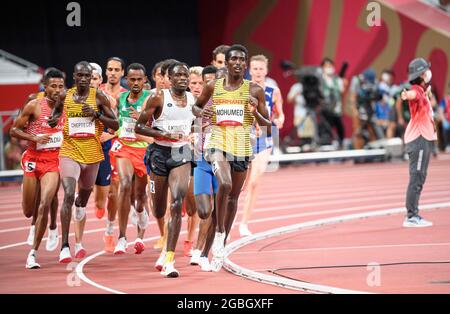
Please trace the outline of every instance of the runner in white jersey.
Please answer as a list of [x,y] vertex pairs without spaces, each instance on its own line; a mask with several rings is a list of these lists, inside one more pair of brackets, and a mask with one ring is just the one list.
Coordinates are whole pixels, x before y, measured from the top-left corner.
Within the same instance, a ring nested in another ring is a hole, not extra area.
[[[156,94],[152,94],[138,120],[136,126],[136,133],[155,138],[155,142],[148,147],[145,159],[147,170],[151,178],[150,186],[153,202],[153,210],[157,218],[163,218],[166,212],[168,188],[170,188],[172,199],[170,210],[171,217],[169,223],[166,249],[161,253],[161,257],[165,256],[162,268],[161,274],[168,277],[178,277],[179,273],[174,267],[174,254],[181,227],[181,218],[182,202],[188,190],[189,178],[193,157],[191,152],[189,136],[191,132],[191,127],[195,117],[192,113],[192,107],[195,101],[191,93],[187,92],[189,76],[189,68],[185,63],[175,62],[169,67],[168,72],[172,85],[171,89],[163,89]],[[147,127],[147,122],[153,117],[152,127]],[[157,265],[158,270],[161,265]]]

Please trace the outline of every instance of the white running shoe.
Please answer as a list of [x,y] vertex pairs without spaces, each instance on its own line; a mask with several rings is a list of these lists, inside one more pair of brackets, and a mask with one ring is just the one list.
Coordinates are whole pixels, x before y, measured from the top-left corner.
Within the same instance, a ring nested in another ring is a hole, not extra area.
[[137,226],[138,219],[138,215],[136,211],[134,206],[132,204],[130,208],[130,213],[129,218],[131,223],[135,226]]
[[193,251],[192,256],[190,260],[190,265],[199,265],[199,262],[201,254],[201,250],[200,250],[197,249]]
[[417,215],[410,218],[405,218],[404,222],[403,223],[403,227],[429,227],[433,225],[433,223],[422,218],[421,216]]
[[136,212],[137,216],[137,224],[141,230],[145,230],[148,226],[149,222],[149,219],[147,211],[144,209],[142,213],[143,214],[140,214]]
[[85,249],[83,247],[81,243],[76,243],[75,246],[75,258],[83,258],[85,257],[87,253]]
[[59,262],[62,263],[69,263],[73,260],[72,259],[69,247],[64,247],[61,251],[59,257]]
[[127,244],[125,237],[120,237],[114,251],[114,254],[118,254],[118,255],[127,253],[126,252]]
[[175,261],[171,261],[173,262],[169,262],[165,263],[161,271],[161,275],[165,276],[169,278],[175,278],[179,276],[179,272],[174,268]]
[[85,207],[79,207],[75,206],[75,212],[74,210],[73,220],[76,222],[82,221],[85,217],[86,216],[86,212]]
[[224,258],[222,257],[218,257],[214,256],[212,259],[210,266],[212,271],[217,272],[219,272],[223,265]]
[[208,257],[202,256],[199,259],[199,265],[202,271],[209,272],[211,272],[212,271],[210,263]]
[[155,264],[155,268],[159,271],[161,271],[163,267],[166,254],[167,253],[163,250],[160,254],[160,255]]
[[56,227],[53,231],[49,226],[48,231],[46,245],[46,250],[49,251],[54,251],[57,247],[59,243],[58,228]]
[[252,232],[248,229],[248,225],[246,224],[240,224],[239,229],[240,236],[243,237],[251,236],[252,234]]
[[224,255],[224,245],[225,233],[216,232],[215,235],[215,237],[212,246],[212,250],[213,256],[222,258]]
[[26,265],[26,269],[37,269],[41,267],[36,261],[36,257],[37,253],[35,250],[31,250],[27,258]]
[[35,232],[35,225],[31,225],[30,227],[29,234],[27,240],[27,244],[30,246],[32,246],[34,242]]

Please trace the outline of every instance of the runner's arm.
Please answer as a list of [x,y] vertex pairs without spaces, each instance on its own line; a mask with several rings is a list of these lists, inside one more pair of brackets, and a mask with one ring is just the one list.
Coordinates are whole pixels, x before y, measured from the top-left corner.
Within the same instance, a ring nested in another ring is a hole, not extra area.
[[263,126],[267,128],[267,134],[271,136],[271,122],[270,122],[266,104],[265,101],[265,95],[263,90],[258,84],[251,83],[250,88],[250,101],[251,111],[260,127],[264,127]]
[[28,140],[28,141],[44,143],[48,140],[48,135],[38,136],[29,134],[24,131],[26,125],[35,117],[36,107],[39,103],[35,100],[32,100],[26,104],[23,109],[15,120],[10,130],[10,136],[15,137],[22,140]]
[[275,88],[273,96],[275,107],[274,114],[275,112],[274,122],[277,127],[277,128],[281,129],[283,126],[285,120],[285,116],[283,110],[283,100],[280,89],[279,88]]
[[213,93],[214,90],[215,80],[208,82],[205,86],[203,90],[201,95],[197,98],[195,105],[192,107],[192,111],[195,117],[200,117],[204,116],[211,117],[213,112],[209,109],[204,109],[204,107],[211,97]]
[[93,112],[93,116],[97,119],[98,119],[103,123],[106,128],[110,128],[116,131],[117,130],[119,129],[119,123],[113,111],[112,111],[110,102],[103,92],[99,91],[97,91],[97,95],[96,95],[98,107],[101,110],[96,112],[91,108]]

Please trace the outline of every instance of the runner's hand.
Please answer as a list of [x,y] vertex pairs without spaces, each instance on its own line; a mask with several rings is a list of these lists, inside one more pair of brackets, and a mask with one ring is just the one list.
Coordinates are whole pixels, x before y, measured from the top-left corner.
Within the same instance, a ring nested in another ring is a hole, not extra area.
[[41,144],[45,144],[49,141],[50,137],[51,134],[45,134],[43,135],[36,135],[34,139],[35,142]]
[[211,108],[204,108],[201,112],[201,116],[204,117],[208,118],[212,118],[213,114],[213,110],[212,112]]
[[83,116],[90,117],[95,117],[95,115],[96,111],[90,106],[87,103],[83,102],[82,110]]
[[256,98],[250,95],[249,98],[249,108],[250,112],[254,114],[257,111],[258,101]]
[[129,116],[134,119],[137,120],[138,120],[140,114],[132,107],[127,108],[130,110]]

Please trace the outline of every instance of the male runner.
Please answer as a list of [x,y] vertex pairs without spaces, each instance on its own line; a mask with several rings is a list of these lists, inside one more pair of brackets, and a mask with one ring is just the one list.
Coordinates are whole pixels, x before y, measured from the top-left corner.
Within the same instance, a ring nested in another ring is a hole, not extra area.
[[[216,232],[212,248],[213,252],[213,270],[218,271],[222,267],[224,255],[224,246],[227,235],[231,228],[237,209],[238,199],[245,179],[248,166],[253,154],[250,139],[250,133],[254,118],[261,127],[266,127],[268,134],[271,134],[270,123],[265,102],[264,90],[256,84],[244,79],[245,70],[247,66],[248,52],[243,45],[233,45],[226,52],[225,59],[228,72],[225,78],[211,82],[205,86],[193,109],[196,116],[202,116],[211,117],[213,126],[210,140],[207,146],[206,160],[212,164],[213,171],[218,181],[218,191],[216,197],[216,211],[217,221]],[[213,97],[213,105],[212,110],[203,108],[211,97]]]
[[[100,164],[95,186],[95,209],[97,218],[102,218],[105,212],[105,206],[108,213],[105,232],[103,239],[105,244],[105,251],[111,253],[114,251],[115,245],[113,234],[114,223],[116,218],[116,214],[118,210],[118,189],[119,183],[118,178],[112,175],[112,167],[115,167],[115,158],[110,156],[110,151],[116,134],[105,128],[101,136],[102,148],[104,156],[104,160]],[[106,69],[107,83],[99,85],[99,89],[103,91],[109,97],[112,111],[117,115],[117,101],[122,93],[127,91],[120,83],[125,71],[125,63],[123,59],[116,57],[111,57],[107,60]],[[108,198],[108,203],[105,202]]]
[[[170,89],[163,89],[156,94],[152,94],[147,103],[145,109],[139,117],[136,127],[136,133],[155,138],[155,143],[148,146],[146,157],[147,170],[151,178],[150,188],[153,200],[153,209],[157,219],[163,218],[166,212],[168,188],[170,188],[172,199],[170,207],[170,218],[168,228],[166,251],[160,254],[164,259],[161,274],[168,277],[178,277],[179,273],[174,266],[174,257],[176,244],[179,236],[181,225],[181,216],[182,202],[187,192],[192,160],[189,137],[193,120],[192,107],[195,101],[191,93],[187,92],[189,76],[189,69],[185,63],[175,62],[169,67],[168,72],[172,85]],[[147,122],[153,117],[153,128],[146,127]]]
[[[104,127],[117,130],[119,126],[108,99],[102,92],[90,87],[90,82],[92,75],[92,68],[86,60],[75,64],[73,77],[75,87],[67,91],[64,104],[64,111],[66,118],[63,131],[64,141],[60,151],[60,169],[64,193],[64,199],[61,211],[62,237],[62,244],[60,256],[60,262],[67,263],[72,260],[68,240],[73,203],[75,203],[74,222],[80,224],[79,229],[82,234],[86,219],[85,208],[94,185],[100,162],[104,159],[100,139]],[[75,243],[75,258],[83,258],[86,252],[80,243]],[[78,196],[75,200],[75,189],[78,182]]]
[[[211,120],[203,117],[201,126],[201,130],[196,131],[195,146],[195,159],[197,162],[197,166],[194,170],[194,192],[196,208],[200,219],[200,225],[197,242],[190,261],[190,265],[199,265],[203,271],[211,271],[208,255],[215,233],[215,217],[211,214],[214,201],[213,195],[217,194],[217,180],[214,175],[210,164],[205,161],[203,153],[206,147],[206,139],[210,137],[211,133]],[[202,78],[205,84],[207,84],[216,78],[217,69],[213,66],[206,66],[202,72]],[[212,107],[212,99],[205,106]]]
[[225,55],[230,46],[226,45],[220,45],[213,50],[213,58],[211,64],[218,69],[224,68],[225,66]]
[[[244,211],[239,227],[240,237],[249,236],[252,234],[247,225],[259,193],[260,180],[266,169],[269,162],[269,157],[273,147],[273,142],[272,137],[261,131],[257,124],[255,128],[257,138],[253,147],[253,152],[255,157],[251,164],[247,184],[248,189],[244,206]],[[284,121],[284,115],[282,107],[283,101],[279,88],[273,88],[266,85],[266,79],[268,71],[268,59],[263,55],[257,55],[250,58],[250,71],[251,80],[263,88],[265,93],[265,100],[269,117],[273,122],[277,129],[282,128]],[[276,132],[274,129],[272,133]]]
[[22,111],[16,119],[10,131],[11,136],[29,141],[29,145],[22,157],[22,168],[24,172],[23,183],[23,200],[22,204],[24,213],[27,218],[32,217],[36,204],[38,204],[35,235],[31,251],[29,253],[25,267],[29,269],[41,268],[36,261],[38,250],[46,229],[50,208],[54,202],[59,186],[59,168],[58,155],[63,139],[62,130],[64,122],[60,114],[57,118],[53,114],[55,107],[61,107],[65,89],[64,75],[61,71],[54,69],[47,73],[44,79],[45,97],[32,100],[25,105]]
[[[50,222],[49,226],[47,239],[46,244],[46,251],[52,251],[56,249],[58,245],[59,241],[57,226],[56,221],[57,219],[58,201],[57,195],[53,200],[50,211]],[[33,215],[28,237],[27,242],[28,245],[33,246],[35,235],[35,228],[36,220],[38,215],[37,212],[39,205],[39,191],[36,191],[37,195],[36,202],[33,206],[34,206]],[[30,94],[24,106],[32,100],[38,99],[39,100],[45,98],[45,86],[43,91],[36,94]],[[48,67],[44,72],[42,80],[42,84],[45,85],[45,81],[47,80],[47,75],[52,72],[60,70],[53,67]],[[62,71],[64,78],[64,82],[66,77]],[[27,204],[31,206],[33,204]]]
[[148,225],[149,216],[144,206],[147,201],[146,189],[147,183],[146,165],[144,163],[144,158],[148,143],[140,140],[136,137],[135,130],[136,121],[142,109],[150,95],[150,91],[142,89],[147,79],[145,67],[138,63],[133,63],[128,66],[126,79],[131,90],[121,94],[118,103],[118,117],[120,125],[118,133],[118,140],[114,143],[115,148],[111,150],[111,154],[115,156],[120,183],[119,194],[119,228],[120,230],[119,239],[113,254],[125,254],[127,245],[126,232],[131,202],[131,194],[133,175],[136,174],[135,180],[136,198],[137,225],[139,233],[134,245],[136,255],[139,254],[144,250],[143,234]]

